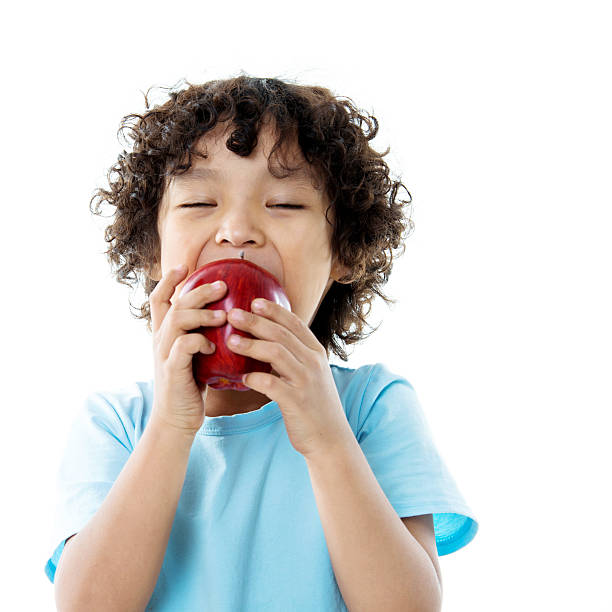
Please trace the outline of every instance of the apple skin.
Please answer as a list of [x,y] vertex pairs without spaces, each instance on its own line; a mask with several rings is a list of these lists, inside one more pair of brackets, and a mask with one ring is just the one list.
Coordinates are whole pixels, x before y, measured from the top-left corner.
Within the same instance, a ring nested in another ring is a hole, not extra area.
[[[189,276],[181,290],[179,297],[201,285],[223,279],[227,286],[227,291],[222,299],[207,304],[205,308],[212,310],[223,310],[228,312],[233,308],[239,308],[250,313],[252,301],[258,297],[274,302],[291,311],[290,303],[284,289],[276,278],[266,270],[249,261],[239,258],[231,258],[211,262],[197,269]],[[186,333],[201,333],[216,345],[216,351],[211,354],[195,353],[192,361],[194,378],[201,387],[208,385],[214,389],[246,391],[251,390],[241,382],[243,374],[256,371],[270,373],[272,369],[272,365],[237,353],[227,347],[226,342],[232,333],[249,338],[254,337],[247,332],[235,328],[228,322],[222,326],[200,327]]]

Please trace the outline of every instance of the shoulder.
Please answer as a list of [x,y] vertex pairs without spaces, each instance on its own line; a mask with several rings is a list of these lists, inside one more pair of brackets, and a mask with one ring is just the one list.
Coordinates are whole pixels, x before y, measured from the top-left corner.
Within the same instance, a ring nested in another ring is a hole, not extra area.
[[393,371],[385,364],[381,362],[365,364],[359,367],[351,368],[330,364],[340,399],[348,421],[356,437],[360,436],[367,422],[371,428],[387,410],[401,410],[417,401],[413,386],[405,377]]
[[399,382],[405,384],[413,390],[412,384],[403,376],[391,370],[385,363],[378,362],[366,364],[356,368],[351,368],[330,364],[335,381],[340,391],[347,392],[361,392],[361,393],[375,396],[388,385],[394,382]]
[[333,364],[330,365],[337,385],[344,391],[360,389],[362,393],[367,393],[368,395],[376,397],[385,387],[395,382],[403,384],[414,391],[414,388],[410,381],[402,375],[394,371],[383,362],[365,364],[356,368],[351,368],[340,366]]
[[92,427],[105,430],[116,436],[129,439],[130,444],[133,448],[143,432],[150,415],[152,403],[153,380],[122,383],[90,391],[86,394],[81,407],[76,416],[74,427]]

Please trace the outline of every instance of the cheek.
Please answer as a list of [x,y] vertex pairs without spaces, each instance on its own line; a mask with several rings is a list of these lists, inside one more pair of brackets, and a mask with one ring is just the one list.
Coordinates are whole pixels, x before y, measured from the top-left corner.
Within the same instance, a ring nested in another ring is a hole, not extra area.
[[282,246],[279,244],[284,271],[284,288],[289,298],[293,312],[308,324],[315,314],[327,285],[331,270],[331,248],[324,224],[317,231],[303,232],[298,240],[283,240]]
[[328,278],[323,267],[317,271],[311,267],[306,273],[302,270],[302,274],[293,276],[289,281],[285,283],[285,289],[291,304],[292,312],[298,316],[305,323],[309,325],[317,310],[326,287]]
[[169,269],[185,262],[189,267],[190,273],[194,270],[205,245],[205,240],[203,240],[203,235],[193,231],[189,232],[177,224],[172,225],[174,226],[167,225],[163,234],[160,238],[161,242],[161,253],[164,269]]

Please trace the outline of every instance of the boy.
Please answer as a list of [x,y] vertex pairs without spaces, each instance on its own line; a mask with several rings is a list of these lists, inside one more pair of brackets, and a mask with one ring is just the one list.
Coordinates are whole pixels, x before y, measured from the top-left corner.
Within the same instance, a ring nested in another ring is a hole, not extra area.
[[[60,610],[314,610],[441,610],[442,588],[438,556],[458,550],[475,536],[477,524],[435,448],[412,385],[380,363],[351,369],[328,364],[329,350],[347,359],[337,340],[352,344],[362,339],[365,308],[384,284],[392,267],[386,253],[399,246],[406,224],[396,193],[401,183],[390,181],[387,164],[366,142],[376,136],[377,124],[324,89],[244,76],[188,87],[142,116],[128,114],[123,123],[135,118],[133,152],[120,156],[109,191],[98,189],[98,197],[116,207],[115,221],[105,232],[120,283],[132,272],[142,273],[148,301],[140,310],[153,334],[154,378],[119,390],[91,394],[73,426],[60,470],[57,546],[46,567]],[[240,254],[274,274],[284,288],[292,311],[263,299],[263,310],[221,312],[217,319],[207,305],[224,297],[227,287],[208,284],[179,297],[185,279],[201,265]],[[197,351],[210,355],[216,349],[197,328],[228,323],[254,337],[230,349],[272,365],[271,373],[246,373],[247,392],[200,388],[193,377],[192,358]]]

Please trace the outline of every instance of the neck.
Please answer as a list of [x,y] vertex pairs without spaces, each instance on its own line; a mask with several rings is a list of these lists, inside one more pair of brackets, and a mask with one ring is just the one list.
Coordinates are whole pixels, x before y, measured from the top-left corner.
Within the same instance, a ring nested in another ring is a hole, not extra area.
[[[208,387],[205,403],[205,410],[206,416],[214,417],[219,416],[227,416],[237,414],[247,413],[258,409],[272,400],[263,394],[251,389],[247,391],[227,390],[216,389]],[[276,375],[273,369],[271,374]]]

